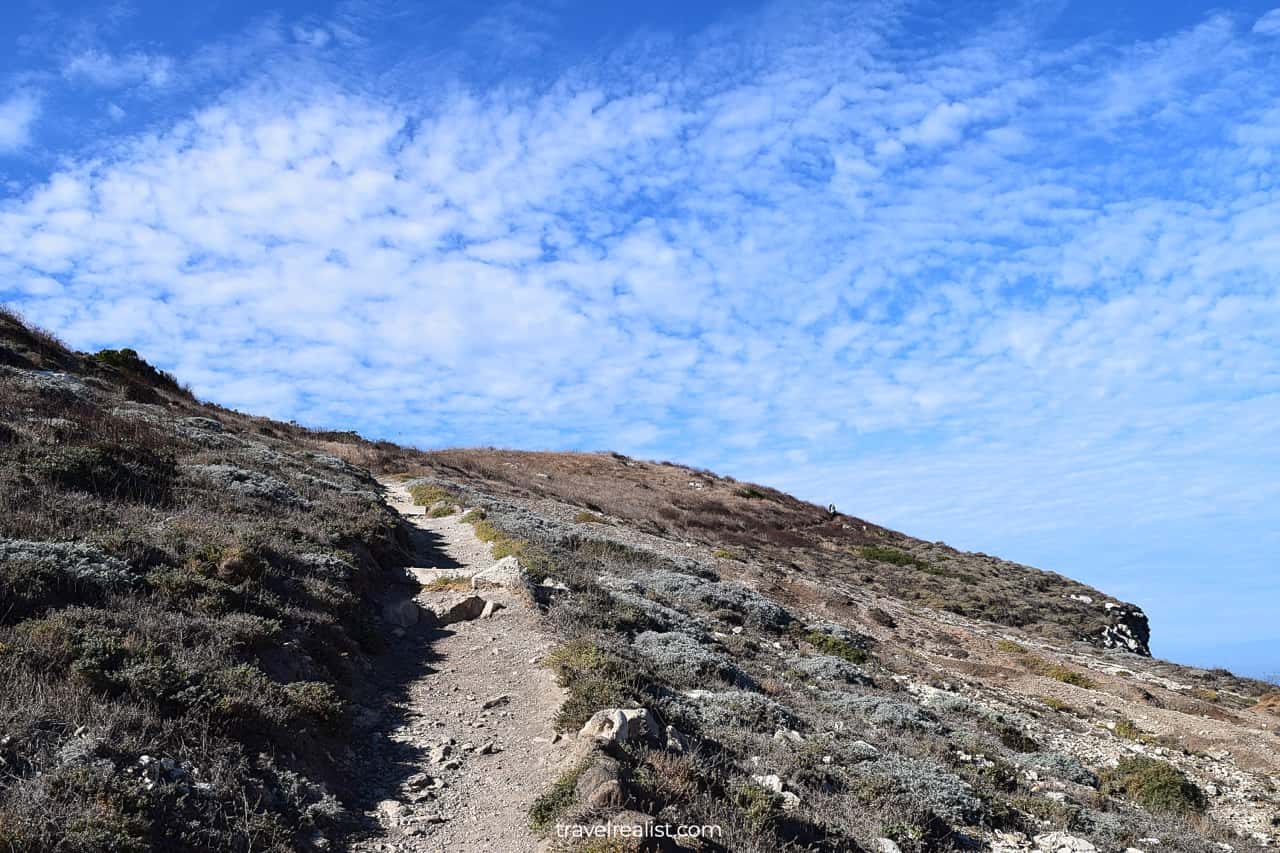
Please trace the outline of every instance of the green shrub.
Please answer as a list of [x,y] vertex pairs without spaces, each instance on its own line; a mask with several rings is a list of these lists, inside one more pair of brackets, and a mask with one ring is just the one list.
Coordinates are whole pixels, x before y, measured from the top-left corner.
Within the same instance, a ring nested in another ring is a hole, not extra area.
[[1022,654],[1026,653],[1026,649],[1017,643],[1006,639],[1002,639],[997,642],[996,646],[1000,651],[1011,654]]
[[872,561],[891,564],[898,566],[914,566],[918,568],[929,567],[930,564],[900,550],[884,546],[867,546],[860,549],[862,556]]
[[619,559],[624,560],[643,559],[640,552],[622,543],[611,540],[593,539],[578,540],[575,545],[575,553],[577,557],[593,560],[600,560]]
[[1061,682],[1087,689],[1095,689],[1097,685],[1094,681],[1085,675],[1062,665],[1053,663],[1029,654],[1023,657],[1023,663],[1030,671],[1042,676],[1054,679]]
[[733,793],[733,802],[752,831],[756,833],[764,833],[776,825],[783,815],[783,799],[779,794],[755,784],[748,783],[738,786]]
[[100,363],[114,367],[137,378],[153,384],[163,385],[175,390],[180,390],[181,386],[172,374],[156,368],[141,358],[137,352],[129,347],[121,349],[102,349],[91,357]]
[[511,536],[498,528],[491,522],[484,519],[474,522],[473,528],[478,539],[489,544],[491,556],[495,559],[500,559],[510,556],[516,557],[532,582],[537,583],[550,575],[554,565],[546,554],[530,545],[527,541]]
[[168,569],[151,573],[146,576],[145,582],[169,605],[184,612],[192,612],[216,615],[228,614],[239,608],[244,597],[238,590],[225,582],[202,574],[195,565],[182,568]]
[[343,704],[332,684],[315,681],[299,681],[286,684],[276,682],[250,663],[220,669],[207,679],[197,693],[214,714],[236,728],[246,725],[256,727],[261,734],[269,734],[272,728],[262,728],[264,723],[271,727],[296,726],[301,723],[316,722],[332,725],[340,721],[343,713]]
[[572,768],[562,773],[552,785],[535,799],[529,809],[529,824],[532,829],[540,833],[549,831],[557,820],[573,806],[576,798],[576,786],[579,778],[588,766],[584,760]]
[[868,658],[868,654],[865,650],[840,639],[818,631],[809,631],[803,635],[803,639],[822,653],[838,657],[855,664],[864,664]]
[[284,691],[289,701],[300,714],[310,717],[331,726],[341,720],[344,706],[333,685],[325,682],[313,681],[299,681],[290,683],[284,686]]
[[451,516],[457,512],[457,507],[452,504],[443,504],[441,505],[432,507],[427,514],[429,518],[439,518]]
[[291,717],[289,699],[283,688],[254,666],[246,663],[223,668],[210,677],[201,692],[212,713],[225,721],[260,726],[265,723],[275,726],[287,723]]
[[484,510],[480,508],[476,508],[469,511],[461,517],[461,521],[473,525],[485,520],[486,514]]
[[495,526],[490,522],[483,518],[473,523],[474,533],[482,542],[493,543],[506,536]]
[[1119,737],[1124,739],[1141,742],[1145,737],[1144,733],[1137,726],[1132,720],[1122,720],[1115,725],[1114,734]]
[[247,581],[261,579],[267,568],[267,562],[254,548],[241,544],[235,544],[222,551],[218,556],[213,570],[219,580],[234,585]]
[[1180,815],[1200,813],[1206,810],[1208,803],[1204,792],[1180,771],[1168,763],[1147,757],[1134,756],[1121,759],[1117,767],[1103,772],[1102,777],[1104,793],[1120,795],[1151,810]]
[[[79,802],[85,805],[81,812],[72,816],[63,827],[65,846],[58,849],[80,851],[119,851],[123,853],[139,853],[153,849],[148,840],[150,827],[146,815],[149,803],[142,788],[102,767],[80,764],[73,764],[54,771],[46,783],[52,797],[64,802]],[[7,828],[0,821],[0,840],[8,834]],[[37,844],[25,848],[31,850],[39,849],[42,845]],[[19,842],[15,849],[24,849]]]
[[634,692],[627,680],[603,675],[590,675],[573,681],[567,685],[568,695],[556,713],[555,728],[559,731],[573,733],[580,729],[596,712],[608,708],[632,704],[635,700]]
[[557,730],[573,732],[580,728],[600,709],[635,703],[636,689],[631,669],[626,662],[610,654],[587,639],[570,640],[552,651],[543,659],[543,665],[551,669],[556,675],[558,683],[568,691],[567,697],[557,712],[555,726]]
[[457,499],[447,490],[439,486],[431,484],[419,483],[408,487],[408,491],[415,504],[423,506],[429,506],[439,501],[453,502]]
[[58,447],[49,455],[35,462],[33,469],[50,482],[62,488],[88,492],[105,498],[156,503],[168,500],[176,473],[176,463],[172,456],[163,455],[141,447],[105,443],[91,446]]
[[1029,753],[1038,751],[1041,747],[1036,740],[1014,725],[1009,723],[998,723],[995,727],[996,733],[999,737],[1002,744],[1013,751],[1021,753]]
[[1068,703],[1054,697],[1047,696],[1039,698],[1041,702],[1053,710],[1060,712],[1079,716],[1080,712]]
[[609,522],[606,518],[596,513],[584,510],[575,514],[574,519],[576,523],[608,524]]
[[[942,568],[926,562],[921,561],[915,565],[923,573],[940,577],[945,577],[960,580],[968,584],[977,584],[978,578],[970,573],[954,571]],[[956,612],[956,606],[945,608]],[[957,612],[963,612],[962,608]]]
[[559,681],[564,683],[581,674],[601,670],[609,664],[610,656],[591,641],[584,639],[575,639],[563,643],[545,655],[541,664],[555,673]]
[[768,495],[758,489],[750,486],[745,486],[734,490],[734,494],[745,499],[756,500],[766,499]]

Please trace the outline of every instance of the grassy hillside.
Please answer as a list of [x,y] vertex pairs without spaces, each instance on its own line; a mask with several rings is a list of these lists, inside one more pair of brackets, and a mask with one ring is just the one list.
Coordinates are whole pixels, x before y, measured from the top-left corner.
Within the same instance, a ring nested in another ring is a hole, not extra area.
[[935,609],[1029,630],[1044,636],[1148,653],[1149,629],[1142,610],[1068,578],[986,555],[959,551],[944,544],[919,540],[865,520],[800,501],[776,490],[669,463],[642,462],[615,454],[534,453],[499,450],[446,450],[427,454],[420,460],[398,459],[400,465],[417,463],[438,476],[459,479],[498,495],[526,498],[554,498],[615,519],[619,523],[651,534],[709,545],[741,563],[752,563],[774,576],[797,575],[872,591]]
[[[640,708],[652,722],[646,733],[605,745],[569,768],[530,810],[534,826],[639,824],[719,826],[725,835],[695,849],[744,853],[775,851],[1123,850],[1130,847],[1188,851],[1248,850],[1271,835],[1277,809],[1275,738],[1280,728],[1264,720],[1266,684],[1154,661],[1147,656],[1104,647],[1091,631],[1072,636],[1068,620],[1033,620],[1022,626],[959,614],[921,604],[913,588],[939,578],[914,562],[939,559],[923,544],[845,517],[835,520],[786,496],[687,469],[606,455],[524,454],[488,450],[396,455],[385,461],[437,501],[469,507],[478,533],[521,561],[539,584],[534,592],[560,644],[545,660],[569,693],[554,723],[570,739],[599,712]],[[1052,608],[1061,595],[1106,596],[1063,579],[1016,566],[1007,580],[993,566],[983,596],[1020,595],[1009,607]],[[856,524],[857,557],[830,545]],[[980,557],[956,554],[967,571]],[[852,580],[839,561],[858,566]]]
[[311,447],[321,438],[298,428],[206,406],[128,350],[78,355],[8,314],[0,314],[0,851],[293,850],[320,844],[344,822],[342,780],[335,772],[349,727],[347,702],[377,641],[366,593],[379,582],[380,564],[398,551],[396,526],[368,473]]

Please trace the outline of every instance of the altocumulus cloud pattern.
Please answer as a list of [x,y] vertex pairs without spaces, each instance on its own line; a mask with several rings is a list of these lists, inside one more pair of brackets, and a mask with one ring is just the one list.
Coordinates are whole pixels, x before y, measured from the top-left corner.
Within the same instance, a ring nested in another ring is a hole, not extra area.
[[[172,57],[103,45],[64,59],[55,83],[29,75],[0,99],[0,153],[35,158],[54,85],[93,87],[116,120],[129,93],[181,92],[183,107],[45,163],[0,206],[0,296],[80,347],[132,345],[189,382],[202,397],[243,409],[431,445],[469,443],[613,449],[692,462],[766,480],[896,527],[1059,569],[1143,602],[1157,622],[1157,653],[1213,657],[1239,639],[1274,636],[1280,449],[1280,195],[1280,12],[1213,14],[1144,38],[1092,34],[1049,38],[1053,15],[1032,10],[938,22],[910,4],[793,4],[725,17],[697,34],[630,33],[593,52],[557,62],[554,26],[542,15],[503,9],[476,23],[496,72],[477,76],[454,54],[392,61],[352,11],[334,20],[261,20],[234,42]],[[1196,580],[1226,569],[1231,591]]]

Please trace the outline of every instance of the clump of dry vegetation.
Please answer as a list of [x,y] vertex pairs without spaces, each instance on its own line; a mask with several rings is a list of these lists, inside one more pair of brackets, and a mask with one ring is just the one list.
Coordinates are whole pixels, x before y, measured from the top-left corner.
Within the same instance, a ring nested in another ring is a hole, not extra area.
[[430,580],[421,586],[424,590],[430,592],[463,591],[472,589],[472,581],[470,577],[463,575],[443,575]]
[[1071,668],[1031,655],[1025,655],[1022,660],[1027,669],[1039,675],[1081,688],[1092,689],[1098,686],[1091,678]]
[[1053,662],[1033,654],[1018,643],[1005,639],[997,640],[996,646],[999,651],[1015,656],[1018,662],[1027,670],[1041,676],[1086,689],[1093,689],[1097,687],[1096,682],[1084,674],[1064,665]]

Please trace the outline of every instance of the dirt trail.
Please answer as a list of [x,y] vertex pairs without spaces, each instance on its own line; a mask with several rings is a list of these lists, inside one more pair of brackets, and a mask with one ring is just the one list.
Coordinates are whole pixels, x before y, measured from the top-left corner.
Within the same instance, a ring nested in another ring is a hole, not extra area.
[[[494,851],[500,853],[535,850],[538,842],[527,826],[527,811],[534,797],[554,778],[565,756],[564,746],[552,744],[552,720],[564,696],[549,672],[537,664],[551,645],[532,606],[518,591],[488,587],[476,593],[503,606],[494,615],[432,628],[426,621],[389,629],[397,660],[391,668],[398,687],[383,708],[366,708],[367,742],[358,743],[370,818],[380,829],[351,848],[358,851]],[[408,574],[422,581],[438,575],[468,576],[494,565],[489,549],[457,515],[429,519],[398,482],[386,481],[388,502],[413,526],[416,558]],[[390,609],[402,608],[409,599],[425,605],[448,593],[427,592],[408,580],[398,600],[387,601]]]

